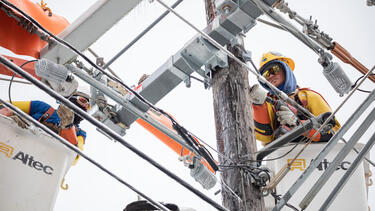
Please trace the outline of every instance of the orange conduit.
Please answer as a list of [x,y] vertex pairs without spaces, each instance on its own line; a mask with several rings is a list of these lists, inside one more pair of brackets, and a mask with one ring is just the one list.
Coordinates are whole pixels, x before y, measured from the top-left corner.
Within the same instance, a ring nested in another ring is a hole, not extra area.
[[[137,119],[139,120],[135,121],[159,139],[171,149],[179,155],[185,156],[190,154],[190,151],[174,140],[169,137],[165,134],[151,125],[145,121],[141,119]],[[163,115],[159,115],[151,111],[148,111],[148,115],[151,116],[151,117],[174,131],[173,126],[172,128],[172,123],[167,117]],[[215,173],[215,172],[212,168],[207,162],[207,161],[202,158],[202,164],[206,167],[212,172]],[[193,139],[197,140],[195,137]]]

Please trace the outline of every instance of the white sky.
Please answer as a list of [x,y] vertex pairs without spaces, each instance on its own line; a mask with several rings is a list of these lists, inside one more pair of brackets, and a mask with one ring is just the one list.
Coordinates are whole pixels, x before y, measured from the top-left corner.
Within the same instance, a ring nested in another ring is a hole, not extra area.
[[[85,153],[155,200],[175,203],[184,207],[190,207],[200,210],[215,210],[215,209],[119,144],[109,140],[85,122],[81,126],[89,131],[85,147]],[[288,0],[290,7],[302,16],[307,18],[311,15],[317,20],[321,30],[327,33],[367,67],[371,69],[375,64],[374,42],[375,32],[373,20],[375,20],[375,7],[368,7],[365,0],[359,1],[322,0],[308,1]],[[66,181],[70,187],[67,191],[60,190],[54,211],[77,210],[121,210],[129,203],[137,200],[137,195],[83,159],[77,165],[71,168],[66,177]],[[143,73],[151,74],[171,56],[177,52],[196,32],[171,13],[166,18],[110,67],[129,85],[135,85]],[[322,75],[322,67],[317,63],[318,56],[290,34],[259,23],[246,34],[245,47],[253,53],[253,59],[257,66],[262,53],[270,50],[280,52],[294,59],[296,65],[295,74],[300,87],[309,87],[321,93],[334,110],[344,98],[340,98]],[[173,115],[185,127],[215,148],[216,142],[211,90],[205,90],[201,84],[193,80],[191,89],[181,84],[156,105]],[[166,9],[156,2],[145,1],[117,24],[91,47],[107,61],[146,27]],[[220,203],[220,196],[213,196],[219,187],[215,187],[209,191],[204,190],[190,177],[188,169],[177,160],[178,156],[159,141],[139,126],[134,123],[123,138],[197,188]],[[96,1],[89,0],[69,1],[46,0],[48,5],[54,13],[65,16],[71,23]],[[203,0],[195,1],[186,0],[176,10],[202,30],[206,25]],[[30,100],[41,99],[54,105],[54,100],[42,92],[26,85],[14,84],[12,88],[12,100]],[[366,93],[357,93],[336,115],[341,123],[345,122],[355,109],[366,98]],[[361,75],[356,70],[334,58],[334,61],[339,62],[353,82]],[[8,83],[0,81],[2,99],[8,99],[7,92]],[[375,188],[371,185],[369,200],[372,209],[375,209]],[[359,142],[365,142],[375,130],[374,123]],[[361,88],[371,90],[375,85],[367,80]],[[250,83],[257,83],[256,79],[250,74]],[[165,1],[170,5],[175,1]],[[370,109],[368,109],[362,117],[366,116]],[[372,150],[372,161],[375,152]],[[349,138],[348,134],[343,137]]]

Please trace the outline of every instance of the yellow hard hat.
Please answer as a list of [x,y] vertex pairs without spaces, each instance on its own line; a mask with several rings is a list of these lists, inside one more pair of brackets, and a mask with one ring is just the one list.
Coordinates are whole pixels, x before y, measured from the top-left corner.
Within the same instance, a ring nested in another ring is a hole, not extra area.
[[286,57],[281,54],[277,52],[273,52],[271,51],[263,54],[260,63],[260,65],[259,69],[260,69],[267,63],[273,60],[279,60],[285,62],[291,69],[293,71],[295,67],[294,61],[290,58]]

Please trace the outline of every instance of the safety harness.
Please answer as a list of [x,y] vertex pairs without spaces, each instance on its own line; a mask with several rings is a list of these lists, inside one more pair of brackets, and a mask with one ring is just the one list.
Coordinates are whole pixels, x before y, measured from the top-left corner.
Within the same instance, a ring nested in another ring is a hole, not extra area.
[[[75,127],[73,126],[71,127],[62,129],[58,130],[59,135],[70,142],[71,143],[76,146],[78,143],[77,137],[76,136]],[[45,124],[49,127],[51,126],[45,123],[52,115],[55,111],[55,109],[53,109],[50,105],[49,109],[37,120],[43,124]]]
[[38,119],[39,122],[44,123],[50,118],[55,111],[55,109],[54,109],[50,106],[48,110]]

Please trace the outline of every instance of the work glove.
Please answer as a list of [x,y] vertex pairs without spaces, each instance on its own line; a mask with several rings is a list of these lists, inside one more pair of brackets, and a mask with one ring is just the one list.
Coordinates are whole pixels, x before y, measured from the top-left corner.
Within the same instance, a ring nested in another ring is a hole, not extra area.
[[12,118],[18,125],[19,126],[22,128],[25,128],[23,129],[27,128],[27,123],[18,116],[14,114],[14,115],[9,116],[9,118]]
[[62,129],[64,129],[68,127],[73,125],[74,118],[74,114],[72,110],[69,109],[69,108],[62,104],[60,104],[57,110],[57,113],[60,118],[60,125]]
[[290,126],[296,126],[297,124],[297,118],[293,112],[285,105],[281,105],[279,110],[276,112],[277,118],[277,119],[280,123],[282,125],[286,124]]
[[4,116],[10,117],[11,116],[14,114],[13,111],[5,107],[2,107],[0,110],[0,114]]
[[260,84],[254,84],[250,89],[250,93],[249,91],[250,98],[253,103],[258,105],[262,105],[265,101],[267,97],[267,92],[258,85]]

